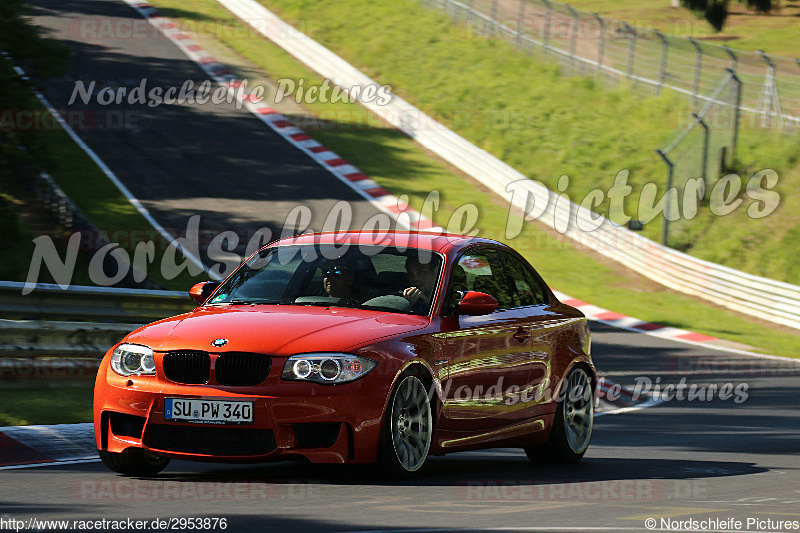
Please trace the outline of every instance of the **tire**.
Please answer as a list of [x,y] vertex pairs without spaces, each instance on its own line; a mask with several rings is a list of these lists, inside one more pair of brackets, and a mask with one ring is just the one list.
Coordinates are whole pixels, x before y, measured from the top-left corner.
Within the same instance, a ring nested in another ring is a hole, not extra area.
[[428,394],[428,390],[420,379],[414,376],[403,376],[399,381],[393,392],[385,414],[378,457],[378,466],[384,475],[395,478],[400,477],[410,477],[418,473],[426,463],[432,440],[433,428],[433,415]]
[[594,406],[594,392],[591,376],[583,366],[576,366],[570,372],[565,381],[565,387],[561,394],[565,397],[559,402],[555,415],[551,434],[547,442],[523,448],[530,461],[539,462],[576,463],[581,460],[589,445],[593,426]]
[[120,453],[116,453],[104,451],[99,451],[99,455],[102,461],[107,467],[113,471],[124,475],[131,476],[151,477],[156,475],[166,468],[170,461],[169,458],[157,456],[143,450],[137,449],[130,449]]

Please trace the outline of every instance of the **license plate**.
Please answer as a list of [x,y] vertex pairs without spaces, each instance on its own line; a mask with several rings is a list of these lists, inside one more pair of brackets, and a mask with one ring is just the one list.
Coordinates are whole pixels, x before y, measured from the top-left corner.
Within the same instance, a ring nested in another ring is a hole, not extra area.
[[165,419],[169,420],[202,423],[213,423],[220,424],[224,423],[249,424],[253,422],[253,402],[196,399],[178,398],[165,398]]

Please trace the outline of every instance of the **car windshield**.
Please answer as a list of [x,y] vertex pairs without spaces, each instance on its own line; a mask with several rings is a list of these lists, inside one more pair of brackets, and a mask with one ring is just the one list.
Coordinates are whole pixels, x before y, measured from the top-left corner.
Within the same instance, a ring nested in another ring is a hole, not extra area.
[[291,244],[267,248],[254,255],[216,290],[208,305],[250,304],[255,305],[298,305],[359,308],[422,315],[430,314],[432,300],[440,280],[442,260],[440,255],[429,250],[368,245]]

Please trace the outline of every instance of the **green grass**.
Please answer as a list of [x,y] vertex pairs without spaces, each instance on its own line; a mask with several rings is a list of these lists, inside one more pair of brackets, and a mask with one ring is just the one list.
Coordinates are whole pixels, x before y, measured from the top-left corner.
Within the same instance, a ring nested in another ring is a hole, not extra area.
[[667,34],[691,37],[727,45],[732,48],[750,51],[763,50],[768,53],[788,57],[799,57],[800,53],[797,46],[797,35],[800,30],[800,2],[793,0],[779,2],[781,7],[768,14],[763,14],[747,10],[738,3],[730,2],[730,14],[722,31],[717,33],[711,25],[685,8],[673,8],[667,0],[638,0],[634,2],[620,2],[616,0],[569,0],[568,4],[579,10],[597,13],[602,16],[613,20],[624,21],[639,27],[658,30]]
[[48,424],[63,424],[87,422],[91,422],[93,418],[92,407],[93,381],[88,380],[84,383],[76,383],[72,385],[65,385],[18,387],[0,387],[0,426]]
[[[267,7],[282,9],[286,21],[303,21],[300,26],[381,83],[390,83],[397,92],[533,178],[552,184],[564,172],[574,179],[570,191],[606,186],[620,168],[663,179],[663,170],[651,150],[665,140],[683,119],[684,101],[667,96],[630,103],[630,94],[623,89],[608,90],[589,79],[562,77],[558,68],[531,57],[518,56],[504,44],[468,38],[447,19],[427,10],[418,10],[415,3],[316,0],[312,3],[271,1]],[[646,290],[624,268],[600,262],[538,225],[527,224],[522,234],[508,243],[528,257],[551,285],[569,294],[632,316],[749,344],[770,353],[798,356],[799,336],[757,323],[645,282]],[[435,222],[446,226],[453,209],[470,202],[478,206],[481,235],[502,239],[508,215],[507,206],[446,165],[433,158],[406,136],[380,125],[363,109],[355,105],[314,103],[306,106],[313,114],[331,119],[326,127],[314,129],[296,117],[312,136],[350,161],[394,194],[408,194],[414,207],[419,208],[430,190],[440,190],[442,201]],[[179,0],[155,0],[162,14],[195,26],[198,19],[218,21],[203,28],[218,28],[217,39],[274,79],[304,79],[306,88],[323,81],[275,45],[255,37],[231,14],[212,0],[192,2],[191,11]],[[768,151],[752,140],[740,157],[759,157]]]

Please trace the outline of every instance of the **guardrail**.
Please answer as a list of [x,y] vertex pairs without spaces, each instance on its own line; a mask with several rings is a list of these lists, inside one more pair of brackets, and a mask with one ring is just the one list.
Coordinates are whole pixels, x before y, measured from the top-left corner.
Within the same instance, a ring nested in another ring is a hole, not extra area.
[[98,358],[130,332],[138,328],[141,324],[109,324],[78,322],[12,320],[0,319],[0,357],[69,357]]
[[[170,291],[74,286],[63,289],[58,285],[40,284],[28,295],[21,294],[25,283],[13,282],[0,282],[0,343],[0,356],[5,362],[15,357],[98,358],[126,335],[144,324],[189,311],[195,306],[186,293]],[[57,361],[33,364],[23,363],[21,371],[12,364],[13,370],[9,375],[24,376],[27,371],[35,371],[39,364],[49,367],[64,363]],[[72,366],[66,376],[75,371]],[[0,370],[0,377],[8,373]]]
[[132,324],[144,324],[166,317],[184,313],[196,306],[188,297],[188,293],[158,290],[74,286],[63,289],[58,285],[50,284],[38,284],[30,294],[23,295],[22,291],[25,284],[21,282],[0,282],[0,316],[6,318],[72,320],[95,320],[103,322],[122,322]]
[[[374,102],[362,104],[367,108],[429,149],[486,186],[506,200],[518,211],[525,212],[533,199],[533,206],[546,205],[539,220],[555,228],[567,228],[566,234],[586,246],[672,289],[697,296],[722,306],[776,323],[800,329],[800,287],[752,275],[695,258],[658,244],[606,220],[593,232],[582,232],[577,225],[579,218],[584,227],[594,226],[595,215],[571,202],[555,202],[555,195],[487,152],[474,145],[395,95],[387,105],[379,106]],[[328,49],[291,27],[254,0],[217,0],[221,4],[264,36],[325,77],[346,90],[354,86],[376,85],[374,81]],[[512,193],[524,188],[530,195]]]

